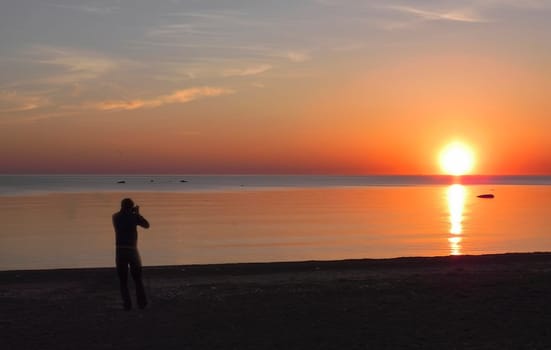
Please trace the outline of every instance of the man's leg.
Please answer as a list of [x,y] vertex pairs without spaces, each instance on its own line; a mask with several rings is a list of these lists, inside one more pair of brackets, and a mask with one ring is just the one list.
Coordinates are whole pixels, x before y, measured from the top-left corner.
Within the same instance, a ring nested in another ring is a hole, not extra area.
[[137,299],[138,306],[143,309],[147,304],[147,300],[145,292],[144,285],[142,279],[142,268],[141,259],[138,251],[136,250],[130,263],[130,270],[135,283]]
[[122,253],[117,252],[116,265],[118,275],[120,284],[120,288],[121,296],[123,301],[124,307],[127,310],[131,309],[132,305],[130,294],[128,288],[128,282],[127,284],[128,276],[128,262],[125,258]]

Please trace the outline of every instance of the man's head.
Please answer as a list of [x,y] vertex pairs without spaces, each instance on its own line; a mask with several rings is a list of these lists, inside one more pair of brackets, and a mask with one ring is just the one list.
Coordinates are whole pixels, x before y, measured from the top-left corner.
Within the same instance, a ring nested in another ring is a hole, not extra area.
[[131,211],[134,207],[134,203],[131,198],[126,198],[121,201],[121,210],[126,211]]

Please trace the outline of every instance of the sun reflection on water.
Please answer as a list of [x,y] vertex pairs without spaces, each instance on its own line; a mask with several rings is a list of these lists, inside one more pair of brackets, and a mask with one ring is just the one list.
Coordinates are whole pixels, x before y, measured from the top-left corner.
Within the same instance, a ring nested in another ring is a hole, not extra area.
[[461,245],[462,239],[461,235],[463,231],[463,223],[464,217],[463,213],[465,204],[466,190],[464,186],[459,184],[454,184],[447,188],[447,198],[449,214],[450,228],[449,233],[453,235],[447,239],[450,246],[450,255],[461,255]]

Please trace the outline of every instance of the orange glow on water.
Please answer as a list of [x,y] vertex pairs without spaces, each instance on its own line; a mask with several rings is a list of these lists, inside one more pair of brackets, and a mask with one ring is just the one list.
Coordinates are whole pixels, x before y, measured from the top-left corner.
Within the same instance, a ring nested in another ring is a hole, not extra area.
[[461,245],[462,239],[461,235],[463,231],[464,210],[467,191],[464,185],[455,184],[448,187],[446,195],[448,205],[450,226],[449,232],[452,236],[448,238],[450,246],[450,255],[461,255]]
[[480,199],[475,196],[491,189],[486,185],[454,185],[450,187],[423,186],[305,189],[257,190],[245,187],[237,191],[196,192],[76,193],[42,195],[0,196],[0,219],[7,229],[0,239],[0,269],[109,266],[113,264],[114,244],[110,216],[119,207],[122,196],[131,196],[141,207],[141,211],[153,224],[147,232],[140,233],[140,249],[149,265],[205,263],[366,258],[409,256],[430,256],[537,251],[551,247],[548,231],[548,210],[551,206],[551,186],[516,186],[502,185],[494,187],[495,199]]

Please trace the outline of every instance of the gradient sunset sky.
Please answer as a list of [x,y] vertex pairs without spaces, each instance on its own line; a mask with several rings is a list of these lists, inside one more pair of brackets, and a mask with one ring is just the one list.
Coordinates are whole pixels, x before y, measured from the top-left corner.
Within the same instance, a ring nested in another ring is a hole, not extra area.
[[158,173],[439,174],[438,155],[447,143],[458,140],[472,147],[476,155],[475,174],[550,174],[551,166],[551,0],[394,1],[324,0],[273,1],[125,0],[114,1],[8,0],[0,2],[0,173]]

